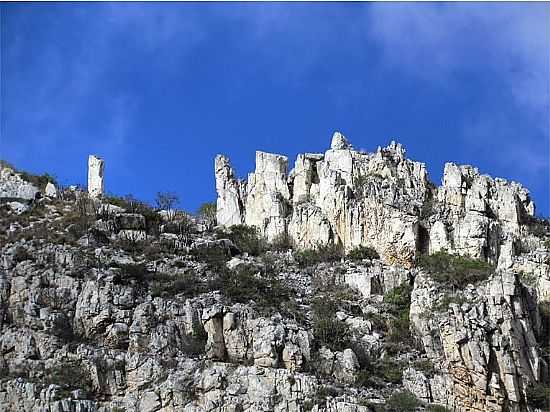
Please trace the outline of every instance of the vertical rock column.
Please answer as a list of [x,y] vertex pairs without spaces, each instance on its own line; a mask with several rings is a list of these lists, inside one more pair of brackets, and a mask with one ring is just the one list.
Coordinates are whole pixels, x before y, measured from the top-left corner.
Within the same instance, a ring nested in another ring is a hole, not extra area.
[[243,223],[244,215],[243,205],[244,201],[243,196],[246,192],[246,188],[243,183],[236,179],[234,171],[231,166],[228,158],[222,155],[218,155],[215,159],[215,168],[216,188],[218,196],[217,199],[217,210],[216,214],[217,224],[227,226],[238,225]]
[[104,160],[94,155],[90,155],[88,161],[88,193],[91,198],[98,198],[104,195]]

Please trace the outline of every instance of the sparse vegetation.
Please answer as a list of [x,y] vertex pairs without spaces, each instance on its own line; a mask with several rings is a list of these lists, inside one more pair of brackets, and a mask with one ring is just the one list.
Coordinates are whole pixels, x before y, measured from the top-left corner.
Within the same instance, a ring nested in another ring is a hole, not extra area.
[[532,235],[540,238],[549,237],[550,235],[550,219],[542,217],[529,217],[526,222],[528,230]]
[[383,301],[390,306],[389,312],[395,317],[389,321],[389,327],[388,340],[391,342],[402,344],[409,342],[411,337],[410,332],[410,322],[409,317],[411,298],[412,286],[407,282],[389,291],[389,292],[384,295]]
[[326,245],[320,245],[313,249],[307,249],[294,252],[294,257],[299,266],[303,268],[306,267],[315,265],[324,262],[333,262],[340,261],[344,255],[341,246],[333,244]]
[[378,253],[374,248],[365,246],[358,246],[353,249],[347,254],[347,258],[351,260],[357,261],[367,259],[371,260],[375,259],[379,259],[380,257]]
[[13,261],[16,263],[22,262],[28,260],[33,260],[33,258],[31,254],[27,251],[27,249],[21,246],[18,246],[15,250],[13,257]]
[[246,253],[252,256],[258,256],[266,251],[266,245],[264,240],[259,235],[257,228],[245,225],[236,225],[224,230],[217,231],[217,238],[229,238],[233,243],[242,253]]
[[341,321],[336,318],[336,312],[340,309],[338,301],[325,296],[314,299],[312,303],[313,319],[313,331],[318,347],[325,346],[334,351],[340,351],[350,347],[351,332],[346,323]]
[[241,265],[233,271],[226,270],[221,273],[214,279],[210,282],[210,289],[218,289],[233,302],[242,303],[247,303],[252,300],[256,303],[257,308],[262,309],[275,309],[280,310],[283,303],[289,301],[292,295],[291,290],[278,279],[278,273],[248,265]]
[[170,275],[165,273],[156,273],[151,276],[152,281],[151,286],[151,295],[154,297],[173,297],[180,294],[184,297],[192,297],[208,291],[208,284],[199,277],[195,272],[189,270],[184,273],[178,273],[174,275]]
[[439,302],[432,308],[437,312],[443,312],[448,310],[451,304],[456,304],[460,306],[464,303],[468,301],[463,295],[459,293],[445,293]]
[[272,251],[276,251],[285,252],[294,248],[294,244],[290,236],[285,232],[276,237],[274,240],[269,243],[268,248],[268,249]]
[[410,392],[405,390],[405,391],[396,392],[392,394],[386,403],[386,411],[391,412],[413,412],[422,405],[422,402],[417,399],[415,395]]
[[155,201],[158,209],[163,210],[168,212],[167,216],[170,221],[174,216],[174,208],[178,205],[179,201],[179,197],[175,193],[171,192],[158,192]]
[[532,407],[537,408],[544,410],[548,410],[550,407],[550,386],[540,383],[532,383],[527,387],[526,392],[527,404]]
[[421,255],[417,261],[417,265],[430,273],[433,280],[446,286],[458,288],[462,288],[471,283],[475,284],[487,279],[494,272],[495,268],[491,265],[483,260],[470,258],[464,256],[452,255],[441,251],[430,255]]
[[206,230],[212,230],[216,224],[216,216],[217,206],[215,202],[206,202],[201,205],[198,210],[198,214],[202,219],[205,226]]
[[82,389],[89,393],[93,393],[93,385],[91,377],[84,366],[78,361],[71,361],[67,362],[63,362],[45,370],[43,384],[55,384],[67,389]]

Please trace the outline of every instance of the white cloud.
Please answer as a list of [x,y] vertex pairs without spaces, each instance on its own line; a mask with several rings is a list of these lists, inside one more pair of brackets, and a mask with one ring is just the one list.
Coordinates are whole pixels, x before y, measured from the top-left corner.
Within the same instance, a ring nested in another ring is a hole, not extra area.
[[370,37],[380,46],[383,58],[382,64],[443,88],[448,92],[461,93],[461,88],[469,86],[456,78],[458,73],[473,73],[481,71],[490,76],[496,76],[510,94],[518,112],[530,120],[538,129],[537,136],[512,136],[509,131],[516,120],[512,117],[507,118],[495,110],[499,102],[477,114],[471,124],[462,124],[465,141],[474,146],[494,145],[500,149],[505,161],[521,158],[525,171],[533,173],[548,172],[550,152],[549,142],[550,126],[550,4],[512,3],[373,3],[366,14]]

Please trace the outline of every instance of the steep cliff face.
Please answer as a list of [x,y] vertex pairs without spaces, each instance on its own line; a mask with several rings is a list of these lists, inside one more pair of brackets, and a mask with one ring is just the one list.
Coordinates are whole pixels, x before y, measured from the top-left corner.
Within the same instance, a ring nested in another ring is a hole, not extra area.
[[[518,184],[485,176],[470,166],[446,165],[441,188],[430,183],[424,165],[407,159],[403,148],[395,142],[370,154],[357,151],[337,132],[326,154],[299,154],[289,174],[287,157],[257,151],[256,169],[245,182],[238,179],[225,156],[215,158],[218,228],[203,225],[199,217],[153,209],[133,200],[90,195],[78,189],[56,191],[32,187],[13,170],[0,175],[0,277],[0,411],[37,411],[217,412],[221,411],[354,412],[425,410],[439,405],[458,412],[532,412],[549,407],[550,379],[547,350],[550,342],[550,222],[533,218],[534,206],[527,191]],[[11,206],[14,192],[25,210]],[[295,243],[272,242],[285,235]],[[248,227],[257,226],[262,237]]]
[[[460,410],[483,411],[524,410],[526,406],[526,390],[528,385],[545,377],[548,371],[546,362],[538,348],[537,337],[541,334],[540,319],[533,291],[521,284],[514,273],[502,272],[495,275],[484,284],[458,292],[443,291],[422,272],[416,276],[414,289],[412,293],[410,316],[414,329],[420,338],[429,358],[440,367],[443,374],[425,384],[434,401]],[[441,305],[447,299],[447,305]],[[449,293],[454,298],[449,300]]]
[[[348,251],[359,245],[374,247],[387,261],[411,266],[418,252],[435,252],[442,250],[486,259],[502,267],[511,267],[523,223],[534,215],[534,205],[527,190],[516,183],[481,175],[476,168],[446,163],[442,185],[439,189],[429,182],[425,164],[407,159],[403,147],[393,141],[387,148],[380,148],[374,153],[365,153],[354,150],[344,136],[337,132],[333,137],[331,148],[323,154],[299,154],[287,178],[287,157],[256,152],[256,171],[249,176],[248,185],[238,182],[226,159],[224,164],[228,172],[216,174],[218,193],[218,223],[229,225],[245,222],[258,228],[269,241],[287,234],[299,248],[310,248],[316,245],[332,243],[338,244]],[[241,187],[229,196],[226,187]],[[235,204],[242,205],[235,220]],[[216,171],[220,161],[217,157]]]

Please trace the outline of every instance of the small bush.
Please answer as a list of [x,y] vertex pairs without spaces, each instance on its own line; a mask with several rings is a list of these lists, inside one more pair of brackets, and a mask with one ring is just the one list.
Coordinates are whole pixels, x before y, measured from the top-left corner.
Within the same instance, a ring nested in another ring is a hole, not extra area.
[[550,219],[546,218],[536,217],[529,217],[526,223],[529,233],[536,237],[543,238],[550,235]]
[[386,410],[389,412],[413,412],[422,405],[422,402],[417,399],[415,395],[410,392],[405,390],[405,391],[396,392],[390,396],[386,403]]
[[218,276],[209,282],[209,290],[220,290],[228,298],[233,302],[240,303],[247,303],[252,300],[256,303],[256,307],[267,312],[274,309],[281,310],[285,303],[292,299],[292,290],[279,280],[277,273],[251,266],[240,266],[233,271],[225,270],[218,274]]
[[414,368],[422,372],[428,377],[432,377],[435,373],[435,367],[431,360],[427,359],[421,359],[414,362],[413,365]]
[[430,405],[426,407],[426,412],[449,412],[451,411],[447,408],[441,405]]
[[27,251],[27,249],[21,246],[18,246],[15,251],[14,255],[13,256],[13,261],[16,263],[22,262],[28,260],[33,260],[33,256]]
[[189,271],[183,274],[177,274],[173,276],[166,274],[158,273],[151,275],[152,282],[151,287],[151,295],[154,297],[171,297],[182,294],[185,297],[192,297],[208,291],[208,287],[207,283],[200,279],[196,273],[191,271]]
[[541,383],[533,383],[527,387],[526,392],[527,404],[530,406],[541,409],[546,410],[550,407],[550,387],[545,385]]
[[448,310],[451,304],[456,304],[460,306],[468,300],[462,295],[455,293],[451,294],[446,292],[439,302],[432,308],[437,312],[444,312]]
[[328,296],[322,296],[314,299],[311,306],[313,314],[313,334],[319,347],[325,346],[334,351],[341,351],[351,346],[351,332],[347,324],[341,321],[336,318],[336,313],[340,308],[341,301]]
[[487,279],[496,270],[493,266],[483,260],[470,258],[463,256],[453,255],[442,251],[429,255],[421,255],[417,261],[417,265],[429,272],[434,280],[445,285],[458,288],[462,288],[471,283],[477,283]]
[[387,358],[372,360],[367,358],[365,362],[361,364],[362,367],[357,376],[356,385],[360,387],[369,387],[380,388],[385,387],[388,383],[397,384],[401,383],[404,365],[396,361]]
[[268,249],[272,251],[276,251],[285,252],[294,248],[294,244],[291,237],[285,232],[279,235],[272,241],[268,244]]
[[206,202],[201,205],[198,210],[198,213],[202,220],[205,226],[206,230],[212,230],[216,224],[216,220],[217,206],[216,202]]
[[150,273],[144,264],[123,264],[117,266],[121,269],[122,275],[122,279],[125,283],[130,280],[134,280],[138,282],[143,282],[148,280]]
[[89,393],[93,392],[93,385],[91,377],[84,365],[77,361],[68,361],[45,370],[44,383],[47,384],[55,384],[65,388],[76,389],[82,389]]
[[245,225],[235,225],[226,230],[222,230],[218,231],[217,236],[219,238],[229,238],[242,253],[247,253],[252,256],[258,256],[267,250],[264,240],[259,235],[257,228]]
[[367,259],[371,260],[375,259],[379,259],[380,257],[378,253],[374,248],[365,246],[358,246],[350,251],[347,256],[350,260],[357,261]]
[[388,338],[390,342],[401,343],[405,343],[409,341],[411,337],[410,330],[410,323],[409,314],[410,310],[412,286],[408,283],[405,283],[391,290],[384,295],[383,302],[390,305],[389,312],[395,317],[389,321],[389,333]]
[[342,248],[338,245],[332,244],[327,245],[320,245],[313,249],[307,249],[295,252],[294,254],[294,258],[298,264],[302,268],[315,265],[324,262],[333,262],[340,261],[344,256]]

